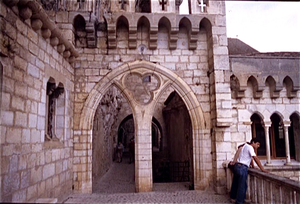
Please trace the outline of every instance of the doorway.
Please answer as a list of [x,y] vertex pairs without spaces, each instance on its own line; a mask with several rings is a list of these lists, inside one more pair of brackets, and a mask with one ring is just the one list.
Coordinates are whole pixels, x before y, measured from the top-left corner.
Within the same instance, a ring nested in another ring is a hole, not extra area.
[[193,162],[192,130],[190,117],[186,107],[184,103],[178,94],[174,91],[168,97],[164,104],[163,113],[164,122],[166,131],[166,135],[162,138],[163,146],[158,153],[153,151],[153,182],[159,183],[180,182],[189,182],[193,181]]

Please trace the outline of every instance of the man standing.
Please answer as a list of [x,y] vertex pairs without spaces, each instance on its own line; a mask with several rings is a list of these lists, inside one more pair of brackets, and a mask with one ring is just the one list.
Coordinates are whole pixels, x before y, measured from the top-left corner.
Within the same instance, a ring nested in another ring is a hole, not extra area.
[[262,171],[264,172],[268,172],[269,171],[265,170],[257,156],[256,157],[255,150],[260,147],[260,143],[257,138],[253,138],[250,142],[251,143],[247,143],[243,146],[236,163],[234,167],[234,176],[231,189],[230,196],[231,199],[234,200],[236,199],[236,204],[240,204],[244,203],[245,198],[247,189],[247,183],[248,169],[251,163],[252,168],[253,166],[254,168],[253,158],[257,164]]

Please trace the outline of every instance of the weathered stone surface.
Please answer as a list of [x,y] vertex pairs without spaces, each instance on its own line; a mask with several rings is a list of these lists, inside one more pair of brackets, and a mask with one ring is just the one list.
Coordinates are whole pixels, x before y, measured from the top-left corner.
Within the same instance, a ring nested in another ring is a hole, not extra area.
[[[141,191],[151,191],[154,177],[153,167],[158,158],[169,160],[187,160],[194,161],[189,173],[190,179],[196,189],[206,189],[211,182],[218,193],[224,192],[226,175],[221,162],[231,159],[237,146],[252,138],[251,116],[257,114],[263,119],[259,124],[271,124],[271,117],[276,113],[285,125],[292,121],[297,124],[299,109],[299,91],[297,74],[299,70],[299,55],[282,53],[282,55],[254,53],[249,56],[229,56],[226,33],[224,1],[210,1],[202,12],[196,0],[192,0],[192,14],[185,18],[179,15],[177,10],[170,0],[164,11],[158,1],[151,5],[151,13],[135,12],[134,1],[129,1],[123,9],[117,1],[111,4],[111,12],[108,12],[109,5],[102,1],[99,10],[93,4],[70,2],[66,5],[61,2],[52,5],[44,3],[44,8],[38,13],[24,8],[18,11],[23,5],[21,0],[18,7],[8,8],[2,1],[0,8],[2,34],[4,45],[1,49],[1,71],[1,111],[1,151],[1,169],[2,195],[5,195],[5,201],[26,202],[46,197],[62,197],[70,193],[74,184],[74,189],[92,192],[92,184],[105,173],[113,161],[113,143],[121,139],[128,151],[128,139],[135,137],[136,157],[135,169],[136,173],[136,190]],[[78,33],[74,20],[77,15],[83,18],[82,28]],[[49,100],[52,91],[51,84],[56,88],[63,87],[63,91]],[[182,101],[169,106],[174,91]],[[175,114],[174,118],[163,114],[163,110],[166,106]],[[34,9],[35,2],[31,2],[27,5]],[[99,11],[99,16],[94,15],[92,11]],[[75,58],[77,51],[81,56]],[[297,177],[291,173],[286,176]],[[300,155],[297,149],[295,157]],[[164,156],[159,154],[168,151]],[[75,52],[73,45],[77,46]]]

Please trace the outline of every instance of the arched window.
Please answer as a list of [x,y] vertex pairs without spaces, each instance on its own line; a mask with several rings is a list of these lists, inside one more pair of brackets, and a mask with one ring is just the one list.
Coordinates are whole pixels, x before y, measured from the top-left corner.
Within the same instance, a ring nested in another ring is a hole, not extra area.
[[136,12],[147,13],[151,13],[151,0],[135,0],[135,8]]
[[258,138],[260,141],[260,146],[257,150],[257,156],[261,156],[262,157],[266,156],[266,148],[265,135],[264,128],[262,124],[263,124],[263,122],[261,118],[258,114],[253,114],[251,117],[252,125],[251,123],[252,134],[252,138]]
[[149,46],[149,42],[150,34],[149,35],[150,29],[150,23],[148,19],[144,16],[143,16],[138,20],[137,29],[137,45],[145,45],[147,47]]
[[86,39],[86,24],[85,20],[81,15],[77,15],[74,19],[74,23],[75,37],[75,43],[76,47],[86,47],[87,44]]
[[271,123],[271,128],[269,129],[270,133],[270,146],[271,154],[272,158],[285,158],[286,156],[285,143],[284,128],[282,118],[277,114],[276,113],[271,116],[272,125]]
[[55,80],[52,78],[50,78],[47,83],[47,88],[46,92],[47,96],[46,107],[47,109],[46,114],[47,112],[46,119],[46,129],[45,140],[47,141],[54,140],[58,140],[56,129],[57,115],[57,107],[61,105],[57,105],[58,99],[61,94],[64,93],[64,88],[62,84],[60,82],[60,85],[56,87]]
[[176,1],[176,7],[178,4],[179,10],[179,14],[182,15],[186,15],[191,14],[191,4],[190,0],[178,0],[180,1]]
[[298,149],[296,149],[296,145],[294,144],[299,144],[300,142],[300,118],[298,114],[295,113],[290,116],[291,125],[288,129],[289,136],[290,154],[291,158],[293,158],[298,161],[300,161],[300,150]]
[[118,18],[117,23],[117,27],[116,31],[117,37],[117,45],[119,48],[123,48],[128,46],[129,30],[129,24],[127,18],[123,16],[122,16]]

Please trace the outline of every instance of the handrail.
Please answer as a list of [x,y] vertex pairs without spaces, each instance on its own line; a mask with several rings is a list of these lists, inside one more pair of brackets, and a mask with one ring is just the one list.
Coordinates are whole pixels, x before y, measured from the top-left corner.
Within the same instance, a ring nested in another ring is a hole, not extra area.
[[255,174],[260,175],[258,176],[265,177],[263,178],[269,180],[278,184],[283,184],[288,187],[300,192],[300,182],[283,177],[278,176],[273,174],[267,173],[265,173],[257,169],[251,168],[248,169],[248,174],[251,175],[255,176]]
[[[300,204],[300,182],[283,177],[275,175],[271,173],[265,173],[258,169],[250,168],[248,170],[248,180],[247,182],[248,186],[246,195],[246,199],[248,202],[255,203],[266,204],[264,203],[279,204],[285,203],[288,204]],[[224,161],[223,166],[226,172],[227,182],[227,192],[230,192],[231,185],[233,176],[231,171],[228,167],[229,161]]]
[[295,204],[300,203],[300,182],[295,181],[284,177],[279,176],[269,173],[265,173],[257,169],[249,168],[248,171],[248,181],[247,198],[251,200],[252,203],[280,203]]

